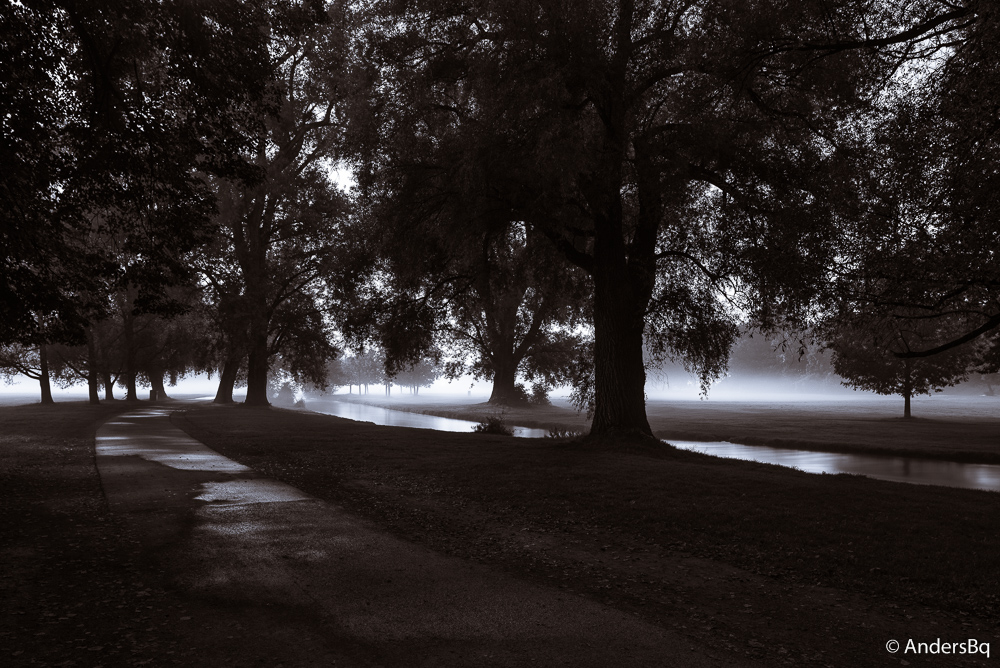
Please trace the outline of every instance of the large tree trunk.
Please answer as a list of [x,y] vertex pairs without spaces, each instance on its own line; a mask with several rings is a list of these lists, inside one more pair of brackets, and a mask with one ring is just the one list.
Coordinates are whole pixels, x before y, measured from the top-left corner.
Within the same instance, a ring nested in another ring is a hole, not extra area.
[[489,403],[501,405],[511,405],[517,403],[519,399],[516,390],[516,369],[517,365],[509,352],[501,351],[494,351],[494,364],[493,387]]
[[89,401],[92,404],[100,404],[99,389],[99,372],[97,368],[96,349],[92,329],[88,328],[86,332],[87,350],[87,374]]
[[912,380],[912,363],[910,359],[906,359],[904,362],[904,374],[905,374],[902,394],[904,398],[904,419],[908,419],[912,417],[911,412]]
[[105,391],[105,400],[110,401],[115,399],[113,392],[114,383],[112,377],[111,371],[103,371],[103,383]]
[[53,404],[54,402],[51,391],[50,376],[48,362],[48,352],[46,344],[40,344],[39,349],[40,371],[39,378],[41,397],[41,404]]
[[136,358],[137,354],[136,350],[134,328],[134,318],[130,311],[131,307],[129,304],[128,311],[124,318],[125,366],[124,374],[127,391],[126,401],[138,401],[136,378],[137,371],[136,366]]
[[[639,224],[628,247],[625,243],[621,195],[623,147],[619,142],[622,134],[611,132],[605,149],[609,158],[605,181],[595,196],[597,206],[592,276],[594,281],[595,391],[595,410],[590,435],[631,438],[652,436],[645,409],[645,372],[643,358],[643,334],[646,309],[652,294],[655,276],[656,212],[645,186],[640,194]],[[625,127],[620,119],[617,128]]]
[[233,394],[241,363],[242,363],[242,358],[234,356],[229,356],[225,362],[220,377],[220,381],[214,403],[225,404],[229,404],[233,403]]
[[158,399],[163,400],[169,398],[166,392],[163,380],[164,372],[162,369],[153,368],[146,371],[150,381],[151,389],[155,392]]
[[270,406],[267,395],[267,376],[269,368],[268,359],[268,345],[266,329],[266,325],[261,330],[251,332],[251,348],[248,363],[248,384],[245,404],[252,406]]
[[595,328],[595,411],[591,429],[591,435],[633,436],[638,435],[653,436],[645,411],[645,374],[642,351],[642,318],[638,317],[625,280],[615,281],[609,276],[599,278],[595,276],[594,324]]

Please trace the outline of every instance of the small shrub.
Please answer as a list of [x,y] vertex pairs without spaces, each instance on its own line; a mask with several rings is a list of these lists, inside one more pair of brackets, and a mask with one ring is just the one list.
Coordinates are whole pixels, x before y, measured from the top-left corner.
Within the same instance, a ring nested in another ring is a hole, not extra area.
[[272,398],[271,403],[276,406],[288,408],[295,405],[294,389],[290,383],[284,382],[280,387],[276,394]]
[[524,384],[522,383],[515,384],[515,391],[512,404],[525,404],[529,403],[531,398]]
[[487,415],[483,420],[473,427],[473,432],[478,433],[501,435],[512,436],[514,432],[512,428],[506,425],[504,413]]
[[551,402],[548,395],[549,388],[543,384],[533,384],[531,395],[528,400],[529,403],[533,405],[544,406],[550,406]]

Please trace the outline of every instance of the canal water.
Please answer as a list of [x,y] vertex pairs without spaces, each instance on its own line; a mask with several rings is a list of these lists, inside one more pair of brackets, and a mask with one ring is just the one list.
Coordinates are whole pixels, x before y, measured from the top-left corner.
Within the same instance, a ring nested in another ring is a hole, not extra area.
[[[747,460],[780,465],[815,474],[857,474],[877,479],[916,484],[938,485],[963,488],[1000,491],[1000,465],[958,463],[945,461],[876,455],[832,453],[743,445],[726,442],[670,441],[673,446],[714,456]],[[472,432],[475,422],[407,412],[350,402],[324,401],[309,401],[309,410],[359,421],[371,422],[378,425],[420,428],[454,432]],[[539,438],[547,435],[547,430],[514,426],[515,436],[527,438]]]
[[670,444],[679,448],[716,456],[775,464],[795,468],[808,473],[825,474],[845,473],[862,475],[876,479],[917,484],[937,485],[973,489],[1000,491],[1000,465],[958,463],[936,460],[875,455],[818,452],[736,444],[727,442],[702,442],[669,440]]
[[[364,422],[370,422],[377,425],[419,428],[451,432],[471,432],[477,424],[476,422],[408,412],[350,402],[318,400],[308,402],[307,408],[312,411]],[[514,426],[514,436],[525,438],[540,438],[547,435],[548,430]]]
[[[967,464],[909,457],[891,457],[880,455],[848,454],[779,448],[725,442],[679,441],[672,440],[668,442],[675,447],[718,457],[725,457],[786,466],[810,473],[852,473],[878,479],[922,485],[933,485],[1000,491],[1000,464]],[[396,427],[412,427],[442,431],[470,432],[477,423],[466,420],[458,420],[342,401],[310,401],[309,410],[349,419]],[[514,435],[524,438],[540,438],[548,434],[546,430],[514,426]]]

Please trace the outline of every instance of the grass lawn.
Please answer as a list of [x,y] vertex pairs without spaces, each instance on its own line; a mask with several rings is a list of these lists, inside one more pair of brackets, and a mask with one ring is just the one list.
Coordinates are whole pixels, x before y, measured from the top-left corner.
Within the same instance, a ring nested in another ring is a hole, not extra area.
[[91,406],[82,402],[0,408],[0,538],[0,666],[42,665],[113,666],[156,661],[178,648],[179,637],[165,626],[176,603],[157,586],[157,576],[143,570],[139,546],[108,509],[94,462],[94,431],[100,423],[122,410],[123,402]]
[[967,638],[1000,641],[1000,498],[994,493],[880,482],[853,476],[816,476],[782,468],[665,449],[661,457],[626,454],[550,439],[534,440],[383,427],[295,411],[208,407],[175,414],[174,422],[197,439],[252,468],[367,517],[407,539],[605,602],[740,654],[761,658],[768,664],[885,665],[885,641],[891,637]]

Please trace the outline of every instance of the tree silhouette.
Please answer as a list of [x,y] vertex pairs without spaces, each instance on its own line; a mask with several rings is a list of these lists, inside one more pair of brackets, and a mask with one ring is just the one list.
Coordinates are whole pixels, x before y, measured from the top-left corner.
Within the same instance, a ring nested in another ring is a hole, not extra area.
[[[344,35],[346,17],[337,11],[315,12],[306,7],[277,7],[269,24],[272,80],[268,89],[276,107],[258,133],[252,135],[252,149],[246,157],[263,175],[257,182],[221,178],[214,181],[219,202],[215,240],[199,260],[199,270],[205,276],[218,311],[224,363],[217,401],[229,401],[241,361],[246,355],[247,405],[267,405],[267,378],[273,356],[283,349],[287,357],[294,350],[320,353],[322,346],[293,345],[292,335],[306,336],[315,330],[293,326],[305,317],[323,331],[321,295],[324,279],[333,275],[341,226],[347,215],[347,200],[331,180],[328,161],[334,158],[340,135],[339,122],[341,87],[346,72]],[[313,365],[315,379],[322,378],[321,365]],[[300,314],[289,313],[292,308],[306,309]],[[326,354],[333,354],[333,347],[326,346]]]
[[897,354],[912,359],[934,356],[978,339],[992,336],[1000,325],[1000,268],[993,257],[1000,240],[1000,160],[1000,129],[995,121],[1000,103],[999,59],[995,45],[1000,36],[1000,16],[989,3],[967,2],[961,30],[955,31],[933,67],[915,72],[915,81],[896,88],[885,104],[891,113],[884,122],[873,124],[869,146],[871,164],[857,178],[866,183],[866,204],[849,226],[850,245],[842,253],[846,261],[839,280],[840,310],[849,314],[864,311],[886,320],[885,327],[903,326],[917,314],[929,322],[940,321],[939,338],[924,339],[923,346]]
[[[136,289],[139,308],[163,299],[162,290],[187,269],[184,256],[200,239],[214,203],[202,176],[208,172],[249,179],[255,175],[240,158],[241,136],[235,129],[255,124],[262,104],[267,63],[260,27],[263,5],[224,0],[217,3],[150,3],[139,0],[117,0],[106,3],[5,3],[0,11],[4,28],[1,115],[4,125],[0,187],[5,201],[0,228],[5,249],[0,276],[0,299],[5,317],[0,322],[0,340],[84,342],[86,327],[103,305],[106,284],[128,282]],[[125,276],[116,255],[123,251],[133,259]],[[37,329],[36,312],[48,323],[44,331]],[[103,243],[110,240],[118,244],[109,256]]]
[[828,344],[833,353],[832,362],[835,372],[844,379],[844,385],[885,395],[901,395],[904,400],[903,418],[911,418],[911,398],[916,395],[929,394],[942,388],[955,385],[967,379],[981,353],[975,346],[956,347],[937,355],[918,358],[901,358],[899,354],[921,349],[927,338],[936,338],[940,333],[929,332],[926,321],[916,320],[906,329],[881,330],[868,326],[842,327]]
[[[851,127],[900,63],[939,43],[971,10],[929,2],[911,4],[906,12],[865,2],[799,2],[794,13],[779,4],[657,2],[594,0],[575,3],[384,3],[383,22],[372,27],[373,84],[364,129],[369,133],[365,179],[370,177],[373,197],[394,197],[400,190],[400,165],[412,168],[422,146],[447,146],[420,163],[429,179],[442,172],[455,178],[458,192],[479,192],[479,209],[506,212],[499,220],[521,220],[548,237],[567,259],[588,273],[593,281],[594,372],[595,408],[591,434],[652,435],[645,415],[643,338],[660,354],[685,358],[707,382],[724,372],[726,355],[737,333],[735,310],[757,325],[801,324],[827,280],[826,267],[833,264],[831,244],[848,202],[856,200],[849,177]],[[436,217],[443,197],[413,201],[415,210]]]

